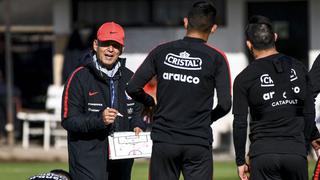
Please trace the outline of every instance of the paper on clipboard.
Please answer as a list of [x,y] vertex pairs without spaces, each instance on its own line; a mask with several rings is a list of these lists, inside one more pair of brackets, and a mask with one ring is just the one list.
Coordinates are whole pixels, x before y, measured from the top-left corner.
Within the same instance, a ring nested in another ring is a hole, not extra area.
[[136,136],[134,132],[117,132],[107,137],[109,141],[109,159],[117,159],[138,158],[149,158],[151,157],[152,147],[152,141],[150,137],[150,132],[143,132],[139,133],[139,136]]

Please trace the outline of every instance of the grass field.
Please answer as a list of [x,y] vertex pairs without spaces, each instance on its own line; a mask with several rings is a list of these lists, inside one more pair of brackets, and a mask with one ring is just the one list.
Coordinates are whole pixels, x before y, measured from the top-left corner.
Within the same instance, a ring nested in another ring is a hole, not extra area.
[[[55,163],[33,162],[6,162],[4,163],[0,163],[0,180],[24,180],[33,175],[38,174],[44,172],[49,172],[50,170],[58,168],[67,170],[68,168],[66,163]],[[232,162],[214,162],[214,180],[238,180],[237,176],[235,164]],[[138,161],[140,162],[135,162],[132,173],[132,180],[147,180],[148,174],[148,161]],[[313,171],[315,163],[313,160],[309,164],[309,174],[311,175]],[[182,179],[184,178],[179,178]]]

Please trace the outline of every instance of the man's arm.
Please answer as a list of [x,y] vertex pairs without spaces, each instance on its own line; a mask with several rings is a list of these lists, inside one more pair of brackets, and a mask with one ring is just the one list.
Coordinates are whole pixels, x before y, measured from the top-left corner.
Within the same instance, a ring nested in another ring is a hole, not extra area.
[[142,118],[141,112],[142,112],[143,105],[137,102],[135,102],[132,108],[133,108],[133,112],[130,120],[130,128],[134,130],[133,131],[137,133],[138,134],[140,132],[144,131],[146,129],[146,125]]
[[[309,86],[309,90],[310,88],[312,92],[313,108],[315,99],[319,93],[320,91],[320,54],[319,54],[314,63],[309,73],[310,82]],[[312,129],[310,133],[311,140],[311,144],[314,149],[317,153],[317,155],[319,155],[320,143],[319,132],[316,126],[314,125],[310,125],[312,126],[311,129]],[[307,117],[306,121],[316,124],[314,122],[314,117],[316,117],[312,114],[310,114],[309,117]],[[313,119],[313,122],[310,122],[312,121],[307,119]],[[307,144],[309,143],[307,138]],[[309,128],[311,127],[306,127]]]
[[247,126],[248,128],[247,121],[247,116],[245,115],[234,115],[233,128],[233,133],[234,145],[236,156],[236,164],[239,166],[243,165],[246,163],[245,160],[245,148],[247,136]]
[[215,80],[217,96],[218,102],[217,101],[217,106],[212,110],[211,115],[211,123],[212,123],[225,115],[230,111],[231,107],[231,80],[229,67],[228,62],[226,58],[226,56],[221,56],[218,60],[219,63],[217,63],[218,67],[217,66],[217,71],[215,75]]
[[320,53],[314,62],[311,69],[309,73],[311,85],[311,88],[314,98],[317,96],[320,91]]
[[310,142],[313,147],[316,150],[320,149],[320,136],[317,126],[316,128],[315,117],[315,111],[314,96],[312,93],[313,89],[313,86],[310,80],[310,78],[311,77],[307,76],[307,83],[306,96],[304,106],[304,112],[303,110],[305,122],[304,133],[306,141],[306,146],[308,149]]
[[154,106],[155,104],[154,99],[148,94],[143,90],[143,88],[156,73],[155,69],[155,65],[154,60],[155,62],[155,55],[154,49],[147,57],[141,65],[137,70],[129,82],[127,86],[126,91],[133,99],[143,104],[147,107]]
[[246,163],[245,160],[245,150],[247,134],[247,130],[248,124],[247,120],[248,110],[248,106],[247,91],[244,87],[242,82],[240,82],[241,77],[239,75],[234,82],[233,97],[233,112],[234,116],[233,127],[233,134],[234,144],[236,156],[236,163],[238,167],[242,166]]
[[64,88],[62,103],[62,125],[65,129],[69,131],[81,133],[85,133],[92,132],[105,129],[106,127],[103,121],[102,112],[86,112],[84,102],[85,102],[83,93],[80,86],[81,81],[75,77],[72,76],[68,81]]

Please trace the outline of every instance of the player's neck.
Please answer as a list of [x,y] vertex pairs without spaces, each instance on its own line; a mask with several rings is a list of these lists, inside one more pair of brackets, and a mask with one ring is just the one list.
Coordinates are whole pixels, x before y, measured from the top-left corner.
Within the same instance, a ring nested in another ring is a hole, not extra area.
[[257,59],[259,59],[269,56],[280,53],[274,48],[270,48],[272,49],[262,50],[257,51],[255,50],[253,54],[254,54],[254,58]]
[[209,33],[201,33],[194,31],[188,31],[186,35],[188,37],[201,39],[207,42],[209,37]]

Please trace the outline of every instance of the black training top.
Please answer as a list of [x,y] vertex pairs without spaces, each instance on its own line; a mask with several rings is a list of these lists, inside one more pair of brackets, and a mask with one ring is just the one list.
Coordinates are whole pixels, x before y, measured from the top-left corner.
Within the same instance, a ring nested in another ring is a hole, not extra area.
[[319,94],[320,90],[320,54],[319,54],[314,62],[310,71],[309,74],[312,84],[312,89],[314,96],[314,98]]
[[306,156],[305,140],[309,142],[311,138],[318,137],[319,134],[317,130],[312,134],[315,127],[314,118],[314,105],[308,82],[307,70],[302,63],[292,58],[282,54],[277,54],[255,60],[235,78],[233,93],[234,97],[233,102],[233,108],[234,120],[233,124],[234,140],[236,155],[236,161],[237,165],[241,165],[245,163],[245,147],[247,131],[247,116],[249,107],[251,116],[250,123],[250,133],[249,137],[251,142],[249,153],[249,157],[267,153],[291,153]]
[[[127,89],[128,94],[134,99],[143,103],[147,106],[153,106],[154,102],[152,97],[146,94],[143,90],[144,85],[156,74],[158,83],[157,90],[157,102],[152,129],[152,138],[154,141],[178,144],[193,144],[208,145],[212,143],[212,132],[210,126],[214,121],[228,113],[231,107],[230,78],[228,63],[225,55],[221,51],[211,47],[201,39],[186,37],[184,39],[171,42],[161,45],[156,48],[150,53],[129,82]],[[216,88],[218,100],[217,107],[212,111],[213,105],[214,88]]]

